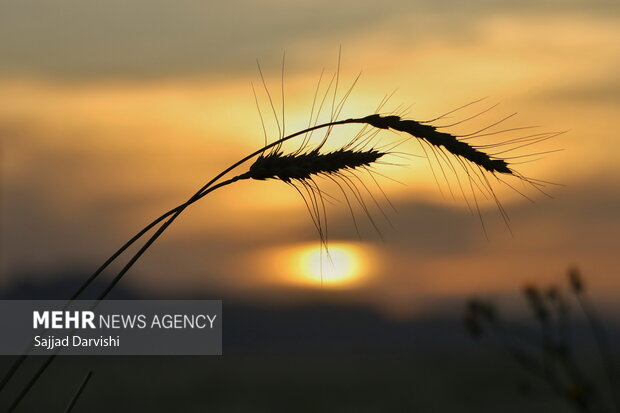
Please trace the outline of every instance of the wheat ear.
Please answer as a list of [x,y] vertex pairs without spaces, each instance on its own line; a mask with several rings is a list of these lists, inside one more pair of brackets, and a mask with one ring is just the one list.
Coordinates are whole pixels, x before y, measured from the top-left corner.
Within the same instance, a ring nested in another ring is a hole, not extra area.
[[[114,253],[88,278],[72,296],[66,305],[77,299],[81,294],[103,271],[132,245],[162,221],[166,220],[132,257],[98,297],[97,301],[104,300],[114,287],[146,251],[185,209],[214,190],[242,179],[279,179],[285,182],[307,180],[313,175],[331,175],[345,170],[368,166],[387,153],[373,149],[356,151],[344,148],[330,153],[321,153],[317,150],[301,154],[292,154],[286,155],[279,151],[264,155],[267,150],[280,146],[283,142],[315,130],[347,124],[363,124],[379,129],[392,129],[407,133],[416,138],[425,140],[433,145],[443,147],[455,156],[460,156],[492,173],[514,174],[505,160],[496,159],[449,134],[438,131],[430,125],[392,115],[388,116],[375,114],[360,118],[352,118],[315,125],[277,140],[248,155],[221,172],[201,188],[187,201],[168,211],[146,226]],[[8,411],[13,411],[34,385],[55,358],[55,353],[47,359],[19,394]],[[222,178],[236,168],[255,157],[258,157],[247,172],[222,182],[216,183]],[[6,374],[0,384],[0,391],[5,387],[27,357],[27,354],[19,357]]]

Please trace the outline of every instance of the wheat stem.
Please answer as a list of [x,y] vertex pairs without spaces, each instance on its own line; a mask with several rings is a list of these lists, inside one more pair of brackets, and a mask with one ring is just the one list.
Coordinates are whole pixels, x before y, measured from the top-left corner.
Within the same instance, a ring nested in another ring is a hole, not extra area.
[[[327,127],[349,123],[359,122],[359,119],[348,119],[339,121],[334,121],[310,127],[287,136],[271,143],[239,160],[218,174],[194,194],[189,200],[167,212],[146,226],[114,253],[88,278],[72,296],[66,305],[76,300],[79,295],[113,262],[128,248],[164,219],[169,218],[131,259],[110,283],[97,299],[102,301],[140,257],[182,212],[190,205],[199,200],[214,190],[238,180],[248,178],[241,175],[215,185],[217,181],[236,168],[251,159],[267,150],[288,140],[311,131]],[[37,371],[33,377],[27,384],[14,401],[9,411],[13,411],[47,369],[56,355],[51,355]],[[3,390],[28,356],[27,354],[19,356],[4,377],[0,385],[0,391]]]
[[89,371],[82,381],[66,408],[64,412],[65,413],[70,413],[73,409],[76,403],[92,376],[93,372]]
[[[330,130],[335,126],[354,123],[360,123],[380,129],[391,129],[407,133],[414,137],[425,140],[435,146],[443,147],[455,156],[460,156],[492,173],[496,172],[513,174],[504,160],[492,157],[470,145],[458,140],[455,136],[439,132],[432,126],[410,120],[403,119],[398,116],[384,116],[376,114],[360,118],[352,118],[315,125],[281,138],[246,156],[222,171],[197,191],[189,200],[165,213],[142,229],[106,260],[79,288],[71,297],[66,305],[74,301],[103,271],[132,245],[158,224],[167,219],[131,258],[98,297],[97,301],[103,300],[146,251],[188,206],[199,200],[214,190],[239,180],[248,178],[263,179],[267,177],[277,177],[287,182],[287,180],[277,174],[260,178],[253,176],[252,170],[225,181],[217,183],[223,177],[242,164],[274,147],[279,148],[283,142],[301,135],[323,128]],[[296,156],[330,161],[346,159],[349,165],[367,165],[368,154],[372,154],[372,162],[382,155],[372,150],[365,153],[360,153],[349,150],[343,150],[321,156],[317,151],[315,155],[313,152]],[[51,355],[41,367],[20,394],[12,406],[16,406],[32,387],[47,368],[55,356]],[[26,358],[27,353],[18,358],[6,374],[0,384],[0,391],[6,386]],[[291,179],[303,179],[313,173],[332,173],[324,164],[319,168],[315,167],[314,172],[309,170],[305,174],[291,175]],[[294,155],[287,156],[295,161]]]
[[620,380],[616,370],[613,352],[607,339],[605,330],[601,324],[593,308],[589,303],[582,291],[576,291],[575,295],[584,315],[585,315],[598,350],[607,383],[610,393],[610,399],[612,403],[614,412],[620,412]]

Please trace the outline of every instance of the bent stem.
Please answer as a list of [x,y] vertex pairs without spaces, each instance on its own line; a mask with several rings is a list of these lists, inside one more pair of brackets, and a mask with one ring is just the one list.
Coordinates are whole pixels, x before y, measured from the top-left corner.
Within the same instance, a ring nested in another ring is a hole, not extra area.
[[69,403],[64,411],[64,413],[70,413],[73,409],[78,400],[85,388],[92,376],[93,372],[89,371],[82,381]]
[[607,339],[605,330],[595,313],[595,311],[588,301],[587,298],[582,291],[575,291],[575,295],[580,306],[587,320],[598,349],[601,362],[606,377],[607,383],[610,393],[610,399],[612,403],[614,412],[620,412],[620,380],[615,367],[613,352]]
[[[333,126],[356,123],[379,129],[390,129],[396,131],[404,132],[433,146],[444,149],[456,157],[461,158],[492,174],[499,173],[504,173],[516,176],[535,187],[540,183],[517,174],[509,168],[506,161],[487,154],[459,140],[457,136],[437,131],[436,127],[411,120],[403,119],[399,116],[385,116],[374,114],[365,117],[334,121],[312,126],[277,140],[248,155],[221,172],[196,192],[189,200],[164,214],[148,225],[126,243],[107,260],[90,276],[70,299],[67,305],[73,301],[113,262],[130,246],[145,235],[150,230],[165,219],[167,219],[128,262],[98,297],[97,301],[103,300],[127,272],[156,240],[187,207],[217,188],[227,185],[240,179],[256,178],[247,172],[223,182],[216,183],[234,169],[256,156],[263,154],[266,150],[275,147],[279,150],[282,143],[293,138],[326,127],[328,131],[318,148],[322,147]],[[51,355],[22,392],[14,406],[21,400],[47,368],[56,355]],[[0,391],[4,388],[23,362],[29,352],[19,357],[5,376],[0,386]],[[490,128],[496,123],[480,131]],[[491,189],[491,195],[496,198]],[[476,134],[464,135],[469,136]]]
[[[217,181],[239,166],[267,150],[288,140],[312,131],[328,127],[351,123],[366,123],[362,118],[351,118],[345,120],[333,121],[313,126],[289,135],[273,142],[239,160],[218,174],[194,194],[190,199],[165,213],[153,221],[141,230],[115,252],[88,278],[70,298],[65,307],[77,299],[86,288],[91,285],[102,272],[131,246],[159,223],[168,218],[128,262],[98,297],[97,301],[103,300],[145,252],[186,208],[216,189],[242,179],[248,179],[247,173],[216,184]],[[57,355],[53,354],[49,356],[13,402],[9,411],[13,411],[47,369]],[[4,377],[0,385],[0,391],[3,390],[28,356],[31,348],[25,354],[18,357]]]
[[[135,263],[168,227],[183,211],[190,204],[200,199],[209,193],[221,187],[228,185],[241,179],[246,179],[243,174],[235,177],[212,186],[205,190],[197,196],[193,197],[187,202],[174,209],[174,214],[165,222],[161,225],[158,229],[129,261],[115,277],[106,288],[98,297],[94,303],[102,301]],[[14,411],[21,401],[28,393],[42,375],[47,369],[58,354],[58,351],[48,357],[24,388],[18,395],[13,402],[8,411],[10,412]],[[28,355],[20,356],[20,360],[25,359]],[[14,374],[18,367],[12,369]]]

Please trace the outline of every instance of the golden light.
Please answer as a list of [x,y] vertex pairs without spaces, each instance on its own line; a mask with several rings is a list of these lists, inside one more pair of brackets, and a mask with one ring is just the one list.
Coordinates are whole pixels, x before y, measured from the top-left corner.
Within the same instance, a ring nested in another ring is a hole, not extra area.
[[328,251],[319,245],[308,249],[300,254],[299,264],[302,274],[307,278],[315,282],[325,285],[335,285],[348,283],[354,280],[359,276],[360,270],[359,266],[360,261],[353,250],[344,246],[330,247]]
[[290,255],[288,281],[309,286],[337,288],[342,287],[348,288],[360,284],[367,277],[370,265],[369,252],[367,248],[351,243],[330,243],[327,252],[321,244],[306,244],[295,248]]
[[303,287],[316,288],[346,289],[354,288],[363,284],[367,281],[372,271],[375,254],[371,246],[364,243],[330,242],[328,246],[328,254],[323,246],[317,242],[272,248],[265,250],[259,254],[257,264],[265,270],[268,278],[278,284],[295,285]]

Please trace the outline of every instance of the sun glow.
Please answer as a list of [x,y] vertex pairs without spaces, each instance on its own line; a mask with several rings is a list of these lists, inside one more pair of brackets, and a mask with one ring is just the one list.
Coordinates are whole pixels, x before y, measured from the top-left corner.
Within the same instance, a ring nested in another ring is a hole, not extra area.
[[331,287],[350,286],[357,284],[367,275],[368,265],[367,254],[365,254],[361,248],[354,245],[341,243],[342,244],[330,244],[327,252],[323,246],[314,244],[300,248],[297,253],[293,255],[293,269],[298,281],[306,284]]

